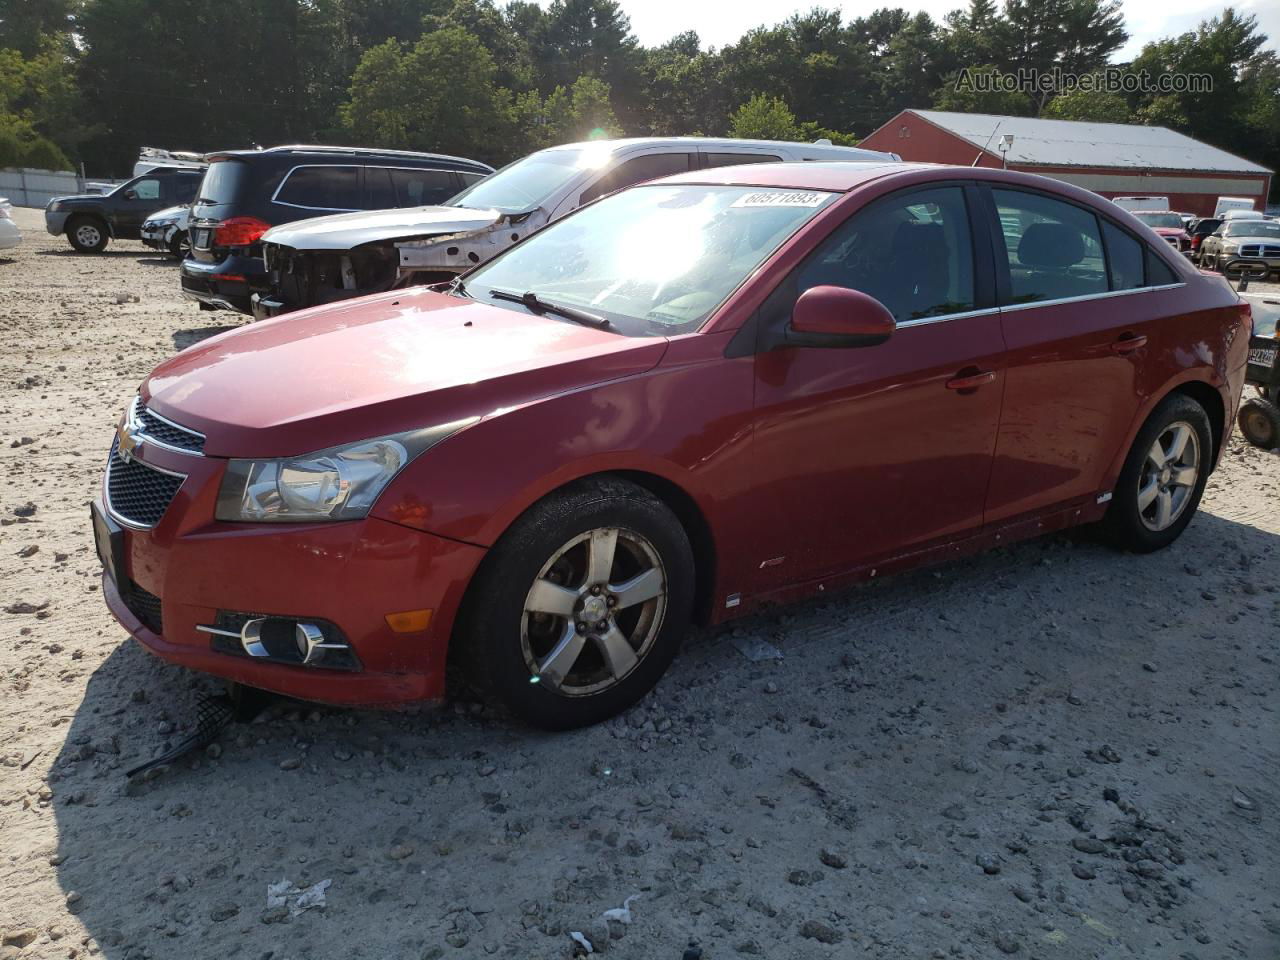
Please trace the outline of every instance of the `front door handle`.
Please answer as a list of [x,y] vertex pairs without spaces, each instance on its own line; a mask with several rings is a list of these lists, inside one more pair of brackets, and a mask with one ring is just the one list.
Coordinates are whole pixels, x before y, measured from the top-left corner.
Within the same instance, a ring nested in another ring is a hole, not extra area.
[[1120,355],[1126,355],[1135,352],[1145,346],[1148,339],[1145,335],[1138,336],[1130,335],[1124,335],[1111,344],[1111,351]]
[[964,392],[970,392],[995,380],[996,374],[991,371],[984,371],[970,374],[966,372],[964,376],[958,376],[947,381],[945,385],[949,389]]

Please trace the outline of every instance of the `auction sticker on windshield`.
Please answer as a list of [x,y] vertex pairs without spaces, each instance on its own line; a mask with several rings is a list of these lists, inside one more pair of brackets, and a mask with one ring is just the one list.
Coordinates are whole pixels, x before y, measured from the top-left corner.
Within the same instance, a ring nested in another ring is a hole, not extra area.
[[734,201],[731,207],[776,207],[783,206],[816,207],[821,205],[829,195],[821,192],[802,192],[790,191],[786,192],[770,191],[763,191],[745,194]]

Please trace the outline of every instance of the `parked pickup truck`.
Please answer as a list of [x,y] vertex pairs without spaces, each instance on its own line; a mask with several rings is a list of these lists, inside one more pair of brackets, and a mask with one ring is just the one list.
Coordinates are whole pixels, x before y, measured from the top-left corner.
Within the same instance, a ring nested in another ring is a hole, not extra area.
[[204,172],[203,168],[171,168],[157,167],[120,185],[108,193],[58,197],[51,200],[45,210],[46,228],[51,235],[66,235],[72,247],[81,253],[97,253],[105,249],[110,239],[140,239],[143,222],[158,210],[180,204],[188,204],[194,199]]
[[601,140],[543,149],[511,164],[446,201],[443,206],[402,204],[403,209],[324,216],[276,227],[262,236],[263,257],[270,274],[270,292],[253,295],[253,313],[259,319],[301,308],[374,293],[407,284],[444,282],[487,260],[551,222],[600,197],[644,181],[671,174],[718,167],[767,162],[897,162],[896,154],[833,145],[826,141],[811,143],[679,137]]

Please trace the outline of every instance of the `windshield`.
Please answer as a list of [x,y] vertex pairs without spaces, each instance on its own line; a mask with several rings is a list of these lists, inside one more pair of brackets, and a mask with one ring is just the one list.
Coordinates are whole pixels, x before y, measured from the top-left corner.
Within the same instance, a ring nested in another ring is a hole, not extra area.
[[202,178],[195,203],[225,204],[234,203],[248,167],[244,162],[233,160],[215,160],[210,165]]
[[757,266],[838,194],[751,186],[659,185],[637,187],[606,198],[537,233],[465,277],[466,294],[515,310],[527,308],[493,297],[493,292],[522,294],[531,292],[544,302],[569,307],[608,320],[610,328],[631,336],[672,335],[698,327]]
[[1184,224],[1180,216],[1175,213],[1138,213],[1133,214],[1152,228],[1171,228],[1182,229]]
[[1280,223],[1272,221],[1247,220],[1245,221],[1232,221],[1226,224],[1225,235],[1233,237],[1247,237],[1280,238]]
[[531,211],[539,207],[571,180],[588,170],[603,168],[612,157],[611,149],[603,145],[573,149],[554,149],[540,151],[508,165],[448,200],[448,206],[463,206],[475,209],[494,209],[509,214]]

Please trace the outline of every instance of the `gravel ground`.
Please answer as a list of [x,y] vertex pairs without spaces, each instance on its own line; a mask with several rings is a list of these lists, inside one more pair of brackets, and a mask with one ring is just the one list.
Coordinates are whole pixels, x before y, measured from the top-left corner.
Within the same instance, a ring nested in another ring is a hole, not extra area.
[[[615,957],[678,960],[693,940],[705,957],[1260,958],[1280,956],[1280,458],[1233,441],[1197,518],[1177,546],[1150,558],[1119,555],[1080,538],[1056,536],[696,635],[655,694],[617,722],[561,736],[528,731],[481,703],[392,715],[278,703],[251,725],[233,725],[204,753],[129,787],[122,772],[191,732],[196,696],[214,683],[148,656],[112,621],[102,602],[87,510],[119,412],[151,366],[229,319],[181,302],[174,265],[126,242],[87,258],[45,234],[39,211],[17,211],[27,241],[0,256],[0,449],[4,464],[0,538],[0,956],[146,958],[568,958],[574,930]],[[323,883],[325,905],[301,910],[298,892],[269,907],[268,886],[284,880],[301,890]],[[755,662],[739,651],[763,641],[781,657]],[[630,924],[601,916],[630,898]]]

